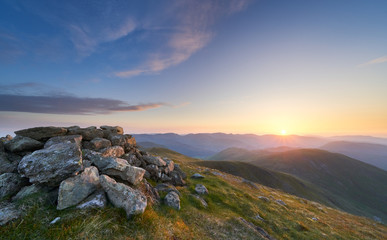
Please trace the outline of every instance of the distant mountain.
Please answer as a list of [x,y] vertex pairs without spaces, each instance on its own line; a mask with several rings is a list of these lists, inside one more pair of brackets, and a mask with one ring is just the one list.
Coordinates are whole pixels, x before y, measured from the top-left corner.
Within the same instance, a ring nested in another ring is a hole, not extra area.
[[172,133],[168,133],[164,134],[133,134],[138,142],[150,142],[156,144],[165,146],[170,149],[192,157],[206,158],[215,154],[218,152],[231,147],[243,148],[252,150],[253,149],[258,149],[275,148],[283,146],[294,148],[315,148],[327,143],[328,139],[317,137],[290,135],[286,136],[272,135],[237,134],[211,133],[180,135]]
[[370,136],[348,135],[350,136],[338,136],[330,137],[329,140],[332,141],[349,141],[354,142],[371,143],[387,145],[387,138],[383,138]]
[[340,153],[348,156],[362,161],[386,170],[387,170],[387,145],[376,144],[372,143],[351,142],[345,141],[336,141],[334,142],[330,142],[324,145],[320,148],[331,152]]

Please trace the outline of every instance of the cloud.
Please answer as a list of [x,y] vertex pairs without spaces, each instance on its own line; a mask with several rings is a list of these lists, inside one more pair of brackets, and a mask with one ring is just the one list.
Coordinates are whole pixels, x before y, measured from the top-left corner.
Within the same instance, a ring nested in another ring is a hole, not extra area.
[[[211,29],[215,22],[221,17],[235,13],[245,9],[250,0],[237,0],[224,2],[222,1],[206,1],[178,1],[173,5],[169,11],[175,13],[173,21],[175,24],[167,36],[166,44],[160,44],[160,48],[153,53],[151,53],[146,61],[137,67],[125,70],[114,72],[115,77],[128,78],[143,74],[153,74],[182,63],[188,59],[195,53],[204,47],[210,42],[214,35]],[[160,29],[160,27],[155,27],[158,23],[151,22],[147,29]]]
[[370,65],[378,64],[387,62],[387,56],[382,56],[384,57],[377,58],[362,64],[358,65],[358,67],[362,67]]
[[85,98],[70,96],[32,96],[22,95],[0,94],[0,111],[26,112],[33,113],[60,114],[73,114],[77,115],[108,114],[115,112],[121,112],[140,111],[167,106],[163,103],[154,103],[131,105],[123,101],[103,98]]

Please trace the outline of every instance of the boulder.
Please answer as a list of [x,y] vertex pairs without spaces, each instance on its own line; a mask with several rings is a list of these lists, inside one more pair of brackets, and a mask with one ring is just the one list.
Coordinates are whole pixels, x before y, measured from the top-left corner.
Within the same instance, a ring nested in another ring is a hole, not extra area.
[[160,179],[162,182],[171,182],[172,180],[173,179],[166,174],[162,173]]
[[179,164],[176,164],[175,162],[174,167],[174,171],[178,172],[182,178],[183,179],[185,180],[187,177],[187,176],[184,171],[180,168]]
[[126,180],[130,183],[134,185],[137,185],[141,180],[142,182],[143,177],[145,173],[145,170],[141,168],[132,166],[129,166],[125,169],[126,177],[125,181]]
[[164,183],[159,183],[161,184],[157,184],[155,188],[156,188],[159,193],[166,193],[173,192],[171,191],[178,193],[176,194],[180,195],[180,193],[176,188],[176,187],[170,184]]
[[164,159],[165,163],[166,161],[166,166],[164,170],[164,173],[167,174],[168,174],[174,170],[174,163],[173,161],[168,159]]
[[44,148],[48,148],[53,145],[60,143],[66,142],[70,141],[69,142],[75,143],[81,147],[82,137],[81,135],[69,135],[65,136],[59,136],[50,138],[46,143],[45,142]]
[[192,196],[198,200],[199,200],[199,201],[204,208],[207,208],[208,206],[207,202],[200,196],[196,194],[192,194]]
[[107,204],[107,200],[105,192],[102,190],[98,190],[92,194],[80,203],[76,208],[82,209],[91,208],[104,208]]
[[4,152],[0,152],[0,174],[7,173],[11,173],[17,170],[17,166],[18,162],[10,162],[8,159],[8,154]]
[[66,135],[67,131],[65,128],[59,127],[34,127],[36,128],[32,128],[20,130],[15,132],[16,135],[27,137],[40,141],[44,141],[52,137]]
[[203,194],[201,195],[205,194],[208,194],[208,190],[207,189],[204,185],[200,184],[196,184],[195,189],[195,191],[199,194]]
[[146,171],[148,171],[153,179],[157,180],[161,178],[161,171],[156,165],[152,164],[151,165],[147,165],[145,168]]
[[116,126],[100,126],[100,130],[101,128],[104,134],[104,138],[108,138],[112,135],[123,135],[124,132],[122,127]]
[[5,148],[4,147],[4,143],[0,138],[0,152],[4,152]]
[[7,224],[7,223],[20,217],[21,215],[21,211],[17,209],[15,204],[10,204],[0,203],[0,226]]
[[107,194],[108,198],[112,204],[116,207],[123,208],[126,212],[127,216],[130,217],[134,215],[141,214],[144,212],[147,205],[147,199],[145,195],[141,192],[121,183],[118,183],[113,179],[105,175],[100,175],[100,182],[102,187]]
[[100,150],[102,156],[105,157],[120,157],[124,155],[125,153],[124,149],[120,146],[111,146],[113,147],[108,147]]
[[134,185],[136,185],[142,180],[145,173],[144,169],[132,166],[131,167],[125,159],[115,158],[108,158],[110,161],[110,163],[100,170],[104,173],[110,176],[116,176],[121,178],[121,179],[125,180]]
[[33,151],[38,149],[43,148],[43,144],[40,142],[31,138],[27,137],[20,136],[16,136],[16,137],[9,141],[5,142],[5,147],[8,151],[15,152]]
[[179,172],[175,171],[172,171],[170,174],[172,184],[176,186],[182,186],[186,185],[186,183],[183,179]]
[[22,178],[19,174],[15,173],[4,173],[0,175],[0,199],[1,199],[7,196],[11,196],[15,194],[23,187],[28,183],[26,179]]
[[194,179],[201,179],[205,177],[201,175],[202,174],[196,173],[192,175],[191,178]]
[[17,201],[35,193],[36,193],[42,190],[43,188],[40,186],[36,184],[34,184],[32,185],[23,187],[12,199],[13,201]]
[[157,189],[152,186],[149,182],[144,179],[143,181],[142,188],[142,192],[146,195],[148,203],[149,203],[152,205],[159,204],[160,200],[160,197]]
[[95,128],[97,127],[80,128],[76,126],[74,127],[72,127],[68,128],[68,134],[71,135],[82,135],[84,141],[90,141],[94,139],[95,138],[102,138],[104,134],[103,135],[103,131],[100,129]]
[[60,182],[74,175],[81,170],[82,162],[82,154],[79,146],[75,143],[68,143],[62,143],[56,144],[44,149],[36,151],[29,155],[23,157],[18,166],[18,170],[21,176],[29,178],[31,183],[44,183],[51,186],[58,186]]
[[80,174],[62,181],[59,187],[58,202],[57,209],[60,210],[76,205],[82,201],[99,187],[99,176],[98,169],[93,166],[87,168]]
[[151,156],[143,156],[143,160],[149,164],[151,164],[155,165],[159,167],[163,167],[168,165],[166,163],[161,157]]
[[97,151],[101,149],[107,148],[111,146],[111,142],[107,139],[103,138],[95,138],[90,141],[90,145],[91,149]]
[[135,146],[136,146],[136,141],[134,137],[130,135],[126,134],[124,135],[110,135],[109,139],[111,142],[113,146],[119,146],[123,147],[125,151],[128,151]]
[[165,196],[164,201],[164,202],[166,205],[176,209],[176,210],[180,210],[180,200],[179,195],[175,192],[171,191]]
[[285,206],[288,205],[283,201],[279,199],[278,199],[274,201],[280,205]]
[[137,154],[125,154],[125,155],[121,157],[125,159],[126,159],[130,165],[134,166],[139,167],[142,165],[142,161],[135,155]]
[[268,198],[264,196],[258,196],[259,199],[266,202],[270,202],[269,198]]

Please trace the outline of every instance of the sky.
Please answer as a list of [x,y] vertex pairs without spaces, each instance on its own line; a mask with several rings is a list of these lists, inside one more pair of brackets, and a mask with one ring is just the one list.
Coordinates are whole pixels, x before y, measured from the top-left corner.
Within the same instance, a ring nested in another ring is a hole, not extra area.
[[0,0],[0,136],[20,129],[39,126],[81,126],[120,125],[129,133],[156,133],[173,132],[181,134],[207,132],[279,134],[284,130],[289,134],[330,136],[337,135],[360,135],[387,136],[387,0],[326,0],[322,1],[298,0],[256,0],[134,1],[70,1],[36,1]]

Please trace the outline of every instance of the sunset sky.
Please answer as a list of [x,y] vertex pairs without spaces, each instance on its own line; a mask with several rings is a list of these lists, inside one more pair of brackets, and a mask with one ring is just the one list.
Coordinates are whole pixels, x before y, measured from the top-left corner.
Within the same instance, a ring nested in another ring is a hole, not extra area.
[[284,129],[289,134],[312,135],[362,135],[387,136],[387,0],[335,0],[313,1],[290,0],[178,1],[28,1],[0,0],[0,136],[23,128],[48,125],[61,126],[120,125],[129,133],[151,133],[166,132],[187,133],[208,132],[278,134]]

